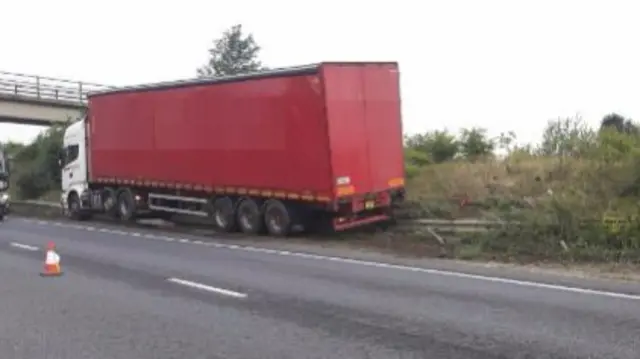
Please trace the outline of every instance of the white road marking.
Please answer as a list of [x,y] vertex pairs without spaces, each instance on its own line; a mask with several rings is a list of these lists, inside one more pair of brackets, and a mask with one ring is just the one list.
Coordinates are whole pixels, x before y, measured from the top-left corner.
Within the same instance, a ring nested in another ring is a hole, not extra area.
[[216,293],[237,298],[243,299],[247,298],[247,294],[242,293],[224,289],[211,286],[199,283],[177,278],[168,278],[167,281],[178,284],[198,289]]
[[13,247],[26,250],[33,251],[37,251],[40,249],[37,247],[28,245],[15,242],[11,242],[10,245]]
[[[226,244],[215,242],[203,242],[207,246],[232,250],[238,250],[277,255],[336,262],[379,268],[398,270],[474,280],[497,283],[514,285],[524,287],[554,290],[580,294],[600,296],[619,299],[634,300],[640,301],[640,294],[632,294],[584,288],[538,282],[475,274],[402,265],[380,262],[369,261],[342,257],[335,257],[299,252],[295,252],[248,246],[243,246],[232,244]],[[183,238],[176,238],[165,236],[154,236],[155,239],[171,242],[176,241],[193,244],[199,242]],[[87,229],[87,227],[65,224],[58,222],[37,221],[36,223],[44,222],[42,223],[73,228]],[[102,228],[98,230],[102,232],[120,235],[132,235],[132,233],[118,230],[111,230]],[[195,283],[196,286],[203,285]]]

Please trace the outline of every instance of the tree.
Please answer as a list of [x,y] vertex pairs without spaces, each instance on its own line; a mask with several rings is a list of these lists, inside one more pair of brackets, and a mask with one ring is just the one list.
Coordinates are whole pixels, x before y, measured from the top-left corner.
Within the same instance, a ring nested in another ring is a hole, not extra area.
[[221,38],[214,40],[214,46],[209,50],[210,58],[207,64],[198,69],[197,72],[199,77],[210,77],[241,74],[257,71],[265,68],[258,59],[258,55],[261,48],[257,44],[252,34],[244,35],[242,31],[242,25],[238,24],[233,26],[222,34]]
[[631,134],[638,134],[640,131],[633,121],[622,116],[616,113],[612,113],[607,115],[602,119],[600,129],[601,132],[606,129],[612,129],[618,131],[616,132]]
[[560,118],[549,121],[543,133],[543,141],[538,149],[538,153],[545,156],[564,156],[577,157],[582,156],[596,144],[596,134],[578,114],[576,117]]
[[438,130],[410,136],[405,138],[406,147],[414,151],[427,155],[430,160],[434,163],[440,163],[451,160],[455,157],[458,151],[458,144],[454,135],[450,134],[447,130]]
[[31,199],[37,198],[52,190],[56,190],[60,188],[61,173],[57,161],[58,154],[62,147],[62,142],[64,126],[58,125],[54,125],[42,133],[31,143],[23,147],[17,152],[13,153],[13,164],[14,176],[19,194],[20,198]]
[[495,147],[494,141],[487,136],[485,129],[477,128],[470,129],[462,129],[459,142],[460,146],[460,154],[469,160],[474,161],[480,158],[492,155]]
[[13,142],[10,141],[3,144],[0,144],[0,148],[3,148],[7,156],[11,157],[12,158],[13,157],[22,150],[25,146],[25,145],[21,143]]

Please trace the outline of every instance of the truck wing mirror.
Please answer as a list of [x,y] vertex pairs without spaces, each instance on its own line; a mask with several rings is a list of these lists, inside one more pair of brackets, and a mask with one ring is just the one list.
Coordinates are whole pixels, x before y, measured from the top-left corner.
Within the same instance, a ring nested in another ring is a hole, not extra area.
[[60,166],[62,166],[64,158],[64,150],[59,150],[57,154],[57,159],[59,167]]

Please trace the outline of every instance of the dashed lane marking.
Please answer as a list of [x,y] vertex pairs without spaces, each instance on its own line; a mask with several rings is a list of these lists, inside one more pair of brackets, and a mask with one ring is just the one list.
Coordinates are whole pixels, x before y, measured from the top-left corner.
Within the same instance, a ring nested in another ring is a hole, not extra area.
[[10,245],[12,247],[30,251],[37,251],[40,249],[37,247],[33,246],[19,243],[15,242],[11,242]]
[[243,299],[247,298],[247,294],[229,290],[211,286],[196,282],[186,280],[178,278],[168,278],[167,281],[173,283],[185,286],[219,294],[236,298]]
[[[148,234],[144,237],[164,241],[204,245],[215,248],[238,250],[277,255],[343,263],[378,268],[398,270],[465,279],[512,285],[531,288],[552,290],[584,295],[591,295],[619,299],[640,301],[640,294],[632,294],[568,286],[539,282],[529,281],[475,274],[395,264],[340,257],[326,256],[300,252],[295,252],[248,246],[244,246],[214,242],[206,242],[178,237]],[[49,225],[88,230],[89,226],[83,226],[58,222],[51,222],[39,220],[22,219],[25,221],[42,225]],[[99,228],[99,232],[128,236],[140,237],[140,233],[104,228]]]

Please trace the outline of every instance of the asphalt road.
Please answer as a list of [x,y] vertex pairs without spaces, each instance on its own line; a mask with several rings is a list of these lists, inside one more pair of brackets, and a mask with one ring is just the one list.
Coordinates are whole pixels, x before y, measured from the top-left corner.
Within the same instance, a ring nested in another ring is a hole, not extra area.
[[[161,358],[280,358],[486,358],[640,358],[640,286],[636,284],[604,283],[579,279],[558,279],[538,274],[524,280],[505,277],[508,273],[492,276],[430,268],[402,266],[238,245],[191,236],[94,225],[13,219],[0,224],[0,357],[4,359]],[[53,240],[57,245],[65,275],[58,278],[39,278],[45,244]]]

